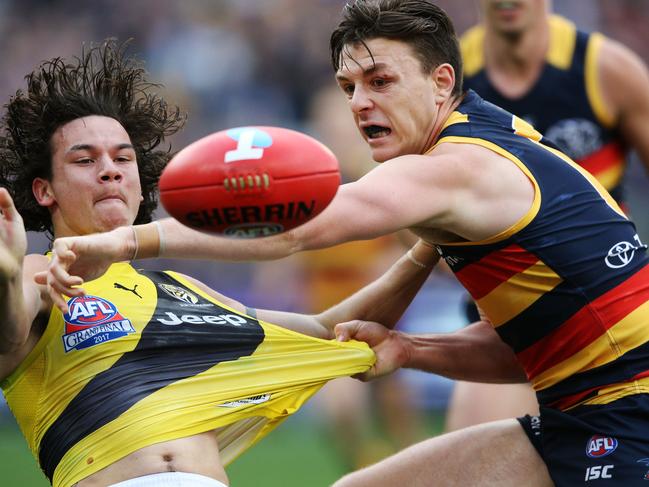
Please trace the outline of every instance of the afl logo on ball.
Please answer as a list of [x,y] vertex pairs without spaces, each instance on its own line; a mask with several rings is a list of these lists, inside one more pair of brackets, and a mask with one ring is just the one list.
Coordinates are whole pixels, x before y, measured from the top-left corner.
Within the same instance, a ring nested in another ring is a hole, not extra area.
[[115,306],[110,301],[96,296],[87,295],[73,298],[68,302],[69,312],[63,316],[65,324],[65,332],[62,338],[66,354],[74,349],[78,350],[86,348],[136,332],[131,322],[120,314]]
[[613,437],[608,437],[600,435],[593,435],[588,441],[586,451],[587,456],[593,458],[599,458],[607,456],[613,453],[618,448],[618,440]]

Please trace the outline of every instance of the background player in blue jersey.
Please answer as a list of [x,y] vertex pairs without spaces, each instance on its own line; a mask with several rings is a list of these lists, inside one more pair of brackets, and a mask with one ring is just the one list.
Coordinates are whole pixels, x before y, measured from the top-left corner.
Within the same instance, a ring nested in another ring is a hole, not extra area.
[[[624,179],[629,150],[635,150],[645,166],[649,165],[649,75],[643,61],[628,48],[598,33],[581,32],[568,20],[550,13],[550,2],[530,0],[503,1],[499,0],[479,0],[482,22],[465,33],[460,40],[464,63],[464,89],[473,89],[483,98],[526,120],[574,160],[594,175],[626,210]],[[456,384],[449,404],[446,426],[450,431],[485,421],[531,413],[539,410],[533,391],[528,385],[488,385],[461,381]],[[474,320],[475,312],[473,308],[469,322]]]
[[[203,414],[195,398],[211,388],[218,390],[228,375],[224,368],[211,383],[206,368],[181,376],[177,374],[201,354],[215,354],[208,366],[221,367],[237,360],[246,346],[247,329],[257,336],[254,365],[238,371],[233,382],[240,395],[204,405],[208,415],[260,406],[274,399],[268,394],[255,395],[245,389],[270,378],[270,382],[280,381],[282,343],[289,343],[303,362],[290,358],[288,380],[293,381],[309,367],[299,343],[331,347],[331,359],[342,373],[346,368],[342,344],[282,331],[280,343],[270,344],[273,350],[271,371],[261,367],[261,351],[275,329],[260,322],[265,319],[319,338],[333,338],[333,324],[355,316],[386,319],[393,312],[395,321],[428,274],[436,257],[428,245],[420,245],[396,264],[392,272],[340,304],[314,317],[266,310],[254,311],[190,278],[171,274],[137,272],[128,264],[119,265],[121,275],[95,287],[102,293],[71,302],[70,315],[61,315],[44,286],[34,283],[33,275],[48,268],[48,256],[26,255],[25,229],[46,231],[56,238],[90,234],[150,220],[155,205],[157,179],[169,156],[169,150],[160,150],[160,144],[183,125],[184,115],[151,92],[143,69],[124,47],[112,41],[88,49],[69,63],[59,58],[44,63],[27,77],[28,89],[18,92],[6,106],[0,152],[0,382],[27,440],[54,486],[144,485],[223,486],[229,481],[221,463],[223,449],[212,430],[198,425],[199,431],[177,419],[178,410],[184,407],[193,418]],[[164,393],[163,383],[171,388],[178,382],[189,388],[151,405],[159,412],[147,418],[154,424],[135,421],[127,428],[110,428],[153,396]],[[97,436],[72,459],[67,454],[87,439],[84,432]],[[281,394],[307,393],[297,381]],[[222,350],[199,342],[223,337]],[[278,407],[276,419],[284,418],[292,406]],[[104,456],[86,456],[94,447],[100,448]],[[248,442],[235,433],[231,443]],[[67,372],[57,380],[50,379],[65,367]],[[163,420],[164,414],[173,414],[175,419]],[[313,380],[322,368],[319,361]],[[128,441],[118,439],[133,433]],[[133,335],[139,339],[127,345]]]
[[[528,123],[481,99],[475,92],[462,90],[462,60],[452,24],[444,12],[426,0],[357,0],[347,5],[331,39],[331,54],[338,84],[347,97],[354,121],[380,165],[357,181],[343,185],[329,207],[310,222],[287,233],[255,241],[234,241],[198,234],[170,219],[160,222],[165,238],[163,255],[237,260],[278,258],[300,250],[325,247],[349,240],[368,239],[407,228],[437,247],[453,271],[485,312],[483,319],[453,334],[410,336],[373,322],[357,321],[337,325],[336,334],[343,340],[354,337],[371,344],[378,360],[364,378],[380,376],[401,367],[416,368],[458,379],[498,382],[533,382],[541,407],[541,417],[503,420],[474,426],[419,443],[383,461],[341,479],[336,487],[409,485],[573,486],[595,479],[599,485],[644,485],[647,468],[649,333],[646,328],[649,310],[649,259],[633,225],[600,183],[566,156],[549,145]],[[116,229],[104,235],[57,239],[54,257],[48,272],[37,277],[57,292],[79,297],[79,276],[89,277],[101,274],[109,263],[133,255],[157,257],[161,248],[158,227],[150,225]]]

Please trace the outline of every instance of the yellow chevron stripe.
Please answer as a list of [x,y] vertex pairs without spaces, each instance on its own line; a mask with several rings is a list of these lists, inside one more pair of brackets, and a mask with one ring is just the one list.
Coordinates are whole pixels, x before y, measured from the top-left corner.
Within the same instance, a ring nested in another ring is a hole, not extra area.
[[[539,261],[523,272],[518,273],[492,290],[489,294],[478,300],[478,304],[485,312],[495,328],[512,319],[530,306],[546,293],[552,290],[561,283],[562,279],[542,262]],[[504,307],[503,296],[508,296]]]
[[[599,338],[569,358],[540,374],[533,381],[533,387],[538,391],[550,387],[571,375],[598,367],[613,361],[625,353],[641,345],[646,342],[646,327],[649,320],[649,302],[646,302],[610,328]],[[597,326],[594,318],[593,326]]]

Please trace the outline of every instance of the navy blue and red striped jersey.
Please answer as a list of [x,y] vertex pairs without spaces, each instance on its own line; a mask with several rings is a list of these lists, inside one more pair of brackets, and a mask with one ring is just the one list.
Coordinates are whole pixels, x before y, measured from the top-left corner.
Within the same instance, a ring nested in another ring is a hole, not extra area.
[[442,131],[436,145],[447,142],[475,144],[485,147],[509,159],[523,171],[534,185],[535,195],[532,207],[519,222],[492,238],[478,242],[462,242],[440,245],[439,250],[459,280],[489,317],[500,337],[513,349],[534,387],[541,404],[564,409],[579,403],[604,403],[626,395],[649,391],[649,261],[634,225],[594,177],[550,144],[529,124],[479,97],[475,92],[469,91]]
[[461,42],[464,65],[464,87],[475,91],[483,98],[526,120],[561,150],[596,177],[619,203],[624,202],[623,176],[626,166],[626,146],[616,127],[616,122],[604,103],[597,71],[597,62],[604,37],[598,33],[588,33],[577,30],[573,23],[554,14],[549,21],[550,35],[546,61],[538,78],[528,92],[515,99],[507,97],[498,91],[490,81],[484,62],[484,48],[485,28],[481,25],[472,28],[462,37]]

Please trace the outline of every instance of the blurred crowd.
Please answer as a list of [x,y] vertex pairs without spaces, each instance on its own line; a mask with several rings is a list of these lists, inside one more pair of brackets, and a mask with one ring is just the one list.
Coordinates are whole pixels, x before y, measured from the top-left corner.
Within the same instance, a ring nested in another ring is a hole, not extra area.
[[[272,125],[288,127],[307,132],[329,145],[339,158],[345,180],[356,179],[374,165],[347,112],[346,103],[335,87],[328,51],[329,35],[338,18],[344,0],[28,0],[0,0],[0,44],[4,47],[0,62],[0,95],[4,101],[24,85],[22,77],[44,59],[79,54],[81,45],[107,38],[132,39],[131,48],[143,60],[152,80],[165,84],[158,90],[172,103],[177,104],[189,113],[187,127],[171,141],[176,149],[211,132],[240,125]],[[316,312],[365,283],[387,267],[403,249],[397,238],[349,245],[323,252],[313,252],[271,263],[237,264],[194,262],[142,262],[143,266],[175,269],[201,279],[209,285],[252,306]],[[645,0],[554,0],[554,10],[573,20],[580,28],[600,31],[634,49],[645,61],[649,61],[649,3]],[[459,288],[449,276],[438,276],[429,282],[406,316],[402,325],[414,330],[449,331],[462,326]],[[415,387],[415,406],[443,410],[450,386],[447,381],[421,377],[415,373],[403,375],[404,383]],[[632,211],[646,236],[649,222],[641,208],[648,204],[645,177],[635,164],[629,172]],[[451,15],[460,34],[478,20],[476,0],[441,0],[437,2]],[[30,252],[45,252],[49,243],[42,235],[30,235]],[[375,393],[364,390],[357,395],[331,391],[332,397],[348,399],[345,409],[354,412],[353,398]],[[408,431],[399,423],[390,427],[396,431]]]

